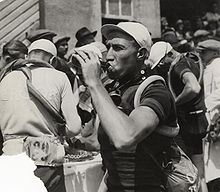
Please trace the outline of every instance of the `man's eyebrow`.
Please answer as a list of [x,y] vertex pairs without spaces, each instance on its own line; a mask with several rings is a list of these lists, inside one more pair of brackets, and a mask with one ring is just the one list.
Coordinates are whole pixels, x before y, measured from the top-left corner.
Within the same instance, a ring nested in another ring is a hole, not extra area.
[[109,45],[118,46],[125,47],[125,46],[119,43],[109,42],[107,42],[106,45],[109,46]]

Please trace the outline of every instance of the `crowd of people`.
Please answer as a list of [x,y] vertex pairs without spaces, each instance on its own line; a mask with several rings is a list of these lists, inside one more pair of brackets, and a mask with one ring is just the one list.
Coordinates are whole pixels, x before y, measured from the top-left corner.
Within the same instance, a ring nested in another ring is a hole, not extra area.
[[[220,37],[220,15],[218,12],[218,7],[216,3],[212,3],[211,10],[202,15],[195,16],[194,18],[188,19],[182,19],[180,18],[175,21],[174,24],[170,25],[166,17],[162,17],[161,20],[161,27],[162,39],[169,42],[174,47],[179,43],[181,43],[181,45],[178,49],[179,52],[183,52],[192,51],[199,41],[204,40],[208,38],[213,38],[219,41]],[[171,33],[174,37],[171,38]]]
[[[219,132],[220,70],[218,66],[220,59],[220,42],[218,38],[218,24],[220,17],[216,12],[205,14],[193,31],[189,23],[182,20],[177,20],[175,28],[168,26],[167,22],[163,17],[161,38],[153,42],[150,34],[146,26],[139,22],[121,22],[117,25],[107,24],[102,26],[101,32],[106,41],[102,43],[95,40],[97,31],[92,32],[86,27],[79,29],[76,34],[77,43],[72,50],[68,50],[68,43],[71,37],[59,35],[52,31],[45,29],[34,30],[27,34],[28,46],[18,40],[13,40],[5,43],[2,47],[0,65],[0,112],[1,146],[2,154],[0,158],[7,158],[16,164],[20,154],[23,160],[29,162],[28,155],[34,162],[36,167],[31,166],[31,171],[24,174],[32,173],[31,180],[39,184],[39,191],[58,192],[66,192],[63,169],[63,160],[66,153],[73,150],[93,150],[101,152],[104,173],[104,179],[100,186],[99,192],[167,192],[165,176],[158,165],[165,165],[170,161],[173,148],[180,146],[189,157],[197,169],[200,180],[198,192],[218,192],[220,187],[220,172],[218,160],[220,141],[218,136]],[[140,88],[149,77],[156,78],[140,92]],[[6,169],[13,175],[16,167]],[[36,191],[35,184],[26,191]],[[2,159],[1,170],[7,164]],[[40,178],[44,185],[40,184],[36,178]],[[25,169],[25,163],[18,170]]]

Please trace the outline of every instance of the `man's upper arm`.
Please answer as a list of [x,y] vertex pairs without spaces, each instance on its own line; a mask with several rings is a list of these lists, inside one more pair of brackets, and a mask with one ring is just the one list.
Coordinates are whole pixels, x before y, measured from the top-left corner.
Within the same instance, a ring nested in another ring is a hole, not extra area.
[[143,92],[141,99],[140,106],[145,106],[151,108],[157,115],[160,121],[164,121],[169,115],[171,110],[172,110],[172,102],[174,102],[174,100],[172,100],[172,96],[167,87],[160,81],[153,83]]
[[66,75],[64,75],[63,82],[63,87],[61,95],[61,106],[62,112],[66,121],[67,125],[69,128],[68,132],[69,131],[72,132],[74,134],[78,134],[78,133],[80,130],[81,125],[80,116],[79,118],[76,107],[77,104],[75,99],[74,101],[74,96],[72,91],[70,83]]
[[151,85],[147,88],[145,90],[142,95],[141,99],[140,106],[133,110],[129,117],[133,120],[134,124],[139,128],[139,138],[137,135],[136,140],[136,142],[138,142],[142,139],[143,139],[156,129],[158,125],[167,119],[171,112],[171,110],[175,110],[172,107],[172,101],[174,105],[174,101],[171,98],[171,94],[162,82],[158,82]]
[[[135,125],[138,125],[135,127],[138,127],[140,129],[139,132],[142,133],[143,138],[144,138],[152,132],[154,131],[154,130],[158,125],[160,121],[159,117],[158,116],[152,108],[145,106],[140,106],[133,110],[129,117],[133,120]],[[138,142],[140,141],[135,141]]]
[[189,67],[189,66],[185,57],[183,58],[178,62],[176,64],[174,67],[174,69],[173,69],[175,73],[179,78],[180,79],[182,80],[183,79],[183,75],[188,72],[192,72]]
[[198,81],[194,74],[191,72],[187,72],[182,75],[182,80],[184,84],[190,87],[193,87],[191,88],[195,90],[199,89],[200,91],[200,86]]
[[174,69],[176,74],[178,75],[184,85],[192,89],[192,91],[197,92],[201,91],[200,90],[200,86],[198,81],[196,77],[193,73],[189,65],[190,62],[192,66],[194,64],[195,64],[193,60],[188,60],[187,62],[187,58],[182,58],[176,65]]

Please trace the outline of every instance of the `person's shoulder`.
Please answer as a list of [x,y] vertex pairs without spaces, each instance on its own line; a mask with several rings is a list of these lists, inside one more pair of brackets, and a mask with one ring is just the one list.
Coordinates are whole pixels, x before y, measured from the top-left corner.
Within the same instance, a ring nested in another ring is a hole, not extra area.
[[152,92],[150,93],[154,92],[157,92],[163,94],[163,93],[168,91],[168,89],[166,85],[165,81],[159,80],[160,79],[156,80],[151,83],[145,88],[143,92],[146,94],[148,92]]
[[66,79],[66,74],[64,72],[57,70],[54,68],[40,67],[41,68],[37,68],[36,72],[38,73],[35,73],[35,70],[32,71],[32,73],[38,74],[36,75],[41,75],[41,73],[44,73],[45,74],[44,77],[49,79],[53,78],[51,79],[58,80],[62,80]]
[[218,67],[220,67],[220,62],[220,58],[215,58],[211,63],[211,65],[219,65]]

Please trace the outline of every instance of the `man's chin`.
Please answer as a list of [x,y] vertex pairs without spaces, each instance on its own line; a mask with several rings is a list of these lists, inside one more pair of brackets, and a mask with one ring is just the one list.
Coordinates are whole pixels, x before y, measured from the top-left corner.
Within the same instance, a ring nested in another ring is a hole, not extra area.
[[109,78],[113,80],[117,79],[117,75],[114,73],[107,71],[107,74]]

